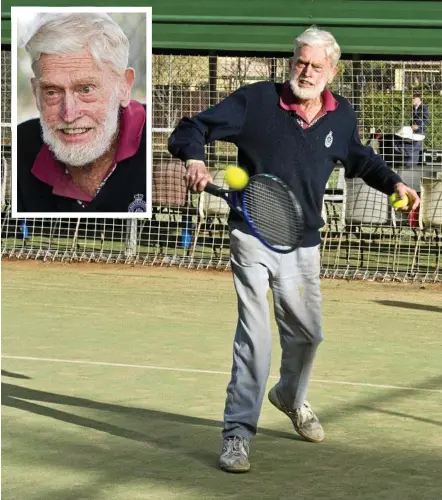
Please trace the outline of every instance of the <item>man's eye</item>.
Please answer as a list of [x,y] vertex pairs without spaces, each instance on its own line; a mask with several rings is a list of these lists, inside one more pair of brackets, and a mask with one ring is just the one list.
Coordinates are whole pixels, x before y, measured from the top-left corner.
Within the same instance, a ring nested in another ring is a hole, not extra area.
[[57,95],[57,91],[55,90],[46,90],[46,94],[48,97],[52,97]]
[[81,88],[81,92],[84,94],[89,94],[91,93],[93,89],[92,86],[84,86]]

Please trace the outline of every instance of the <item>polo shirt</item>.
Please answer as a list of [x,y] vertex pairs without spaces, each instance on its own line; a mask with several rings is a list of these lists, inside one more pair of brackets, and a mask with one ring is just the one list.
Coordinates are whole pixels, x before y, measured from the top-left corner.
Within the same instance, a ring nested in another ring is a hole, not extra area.
[[311,126],[318,120],[328,112],[334,111],[338,105],[338,101],[333,96],[329,89],[325,88],[321,95],[322,107],[310,123],[305,115],[299,102],[296,98],[290,86],[289,82],[285,82],[282,89],[280,100],[280,106],[284,109],[295,112],[298,118],[298,123],[304,128]]
[[132,99],[126,108],[121,108],[119,120],[119,137],[117,150],[113,164],[105,176],[95,196],[91,197],[74,184],[70,175],[63,164],[57,160],[52,152],[42,139],[42,132],[39,119],[32,119],[20,124],[17,131],[18,148],[17,155],[17,212],[115,212],[146,211],[146,108],[140,103]]

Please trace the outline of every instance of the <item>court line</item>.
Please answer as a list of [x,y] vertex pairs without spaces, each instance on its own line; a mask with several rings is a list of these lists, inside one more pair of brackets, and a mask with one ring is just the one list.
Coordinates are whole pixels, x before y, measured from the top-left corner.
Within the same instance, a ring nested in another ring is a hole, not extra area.
[[[96,366],[104,366],[115,367],[132,368],[149,370],[166,371],[184,373],[197,373],[219,375],[225,375],[230,376],[230,372],[184,368],[164,367],[149,365],[128,364],[80,360],[71,360],[51,358],[47,358],[20,356],[2,355],[1,358],[29,361],[37,361],[57,363],[85,365]],[[410,391],[423,392],[438,393],[442,394],[442,390],[434,389],[428,389],[415,387],[399,386],[380,384],[375,384],[359,382],[352,382],[318,379],[311,379],[311,382],[336,385],[340,385],[357,386],[384,389],[405,390]],[[276,376],[270,376],[271,379],[280,379]]]

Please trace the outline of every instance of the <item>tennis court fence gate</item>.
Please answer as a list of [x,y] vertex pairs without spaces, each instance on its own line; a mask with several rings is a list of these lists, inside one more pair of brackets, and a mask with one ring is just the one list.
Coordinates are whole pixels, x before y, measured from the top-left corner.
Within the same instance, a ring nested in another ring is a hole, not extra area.
[[[151,219],[114,219],[36,218],[16,219],[11,216],[11,52],[2,48],[1,91],[1,258],[42,259],[48,261],[124,263],[195,268],[229,269],[227,207],[224,201],[203,194],[195,195],[186,191],[183,178],[184,166],[167,153],[167,139],[180,118],[214,105],[240,86],[259,81],[284,81],[290,77],[290,58],[179,55],[157,54],[153,55],[153,116],[152,141],[153,147],[152,190],[153,214]],[[325,225],[322,230],[322,273],[324,277],[341,278],[441,282],[442,178],[442,61],[366,61],[344,60],[339,63],[339,74],[331,89],[349,99],[358,114],[361,140],[383,154],[390,166],[421,194],[422,204],[419,212],[409,216],[392,212],[386,196],[376,192],[358,179],[345,179],[343,166],[338,164],[328,184],[322,210]],[[429,110],[431,119],[419,158],[410,153],[410,146],[393,134],[401,127],[412,123],[412,95],[420,92]],[[236,163],[236,149],[230,144],[218,142],[207,146],[207,162],[216,183],[223,185],[223,171],[227,165]]]

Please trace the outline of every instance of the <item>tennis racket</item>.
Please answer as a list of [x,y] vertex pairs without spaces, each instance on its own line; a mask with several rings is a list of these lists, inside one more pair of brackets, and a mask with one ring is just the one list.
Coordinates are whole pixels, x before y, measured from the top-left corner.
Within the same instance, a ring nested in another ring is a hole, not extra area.
[[245,189],[240,191],[222,188],[210,183],[206,185],[204,191],[225,200],[231,208],[245,220],[252,232],[265,246],[278,253],[288,253],[299,247],[302,241],[304,233],[304,218],[302,209],[296,197],[287,185],[280,178],[267,174],[259,174],[251,177]]

